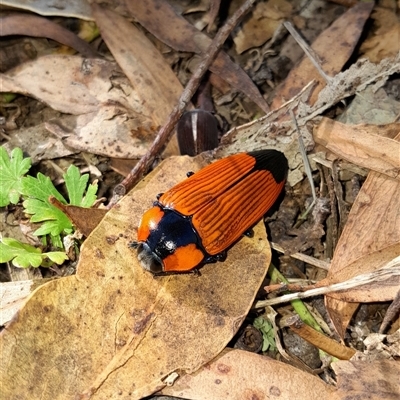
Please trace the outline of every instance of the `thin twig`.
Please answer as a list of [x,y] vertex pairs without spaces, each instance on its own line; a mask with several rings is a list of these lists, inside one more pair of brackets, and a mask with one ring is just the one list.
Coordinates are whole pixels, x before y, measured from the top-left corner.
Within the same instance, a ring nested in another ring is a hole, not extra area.
[[329,77],[323,70],[320,64],[318,55],[316,53],[305,41],[301,36],[296,30],[291,23],[286,21],[283,24],[303,50],[307,56],[316,68],[321,76],[327,83],[331,82],[333,78]]
[[322,287],[314,288],[301,292],[284,295],[276,298],[258,301],[253,308],[261,308],[270,305],[279,304],[298,299],[306,298],[328,293],[348,290],[374,282],[378,282],[387,280],[396,276],[400,276],[400,255],[379,269],[377,270],[356,276],[346,281]]
[[[295,259],[297,259],[306,263],[325,270],[329,270],[330,266],[330,263],[326,261],[320,260],[310,256],[301,253],[295,252],[297,253],[289,254],[289,256]],[[270,242],[271,248],[272,248],[277,251],[284,254],[286,253],[283,247],[276,243],[272,242]]]
[[289,109],[290,113],[297,132],[299,148],[303,161],[306,174],[310,184],[312,193],[313,200],[311,204],[305,212],[300,216],[298,221],[295,226],[297,228],[301,222],[305,220],[308,214],[312,209],[316,203],[317,199],[315,187],[314,182],[312,176],[312,172],[311,168],[306,152],[303,139],[294,113],[292,109]]
[[155,159],[172,135],[175,126],[197,89],[203,76],[215,59],[224,43],[232,31],[242,18],[251,8],[255,0],[246,0],[244,4],[239,8],[219,31],[206,51],[202,60],[183,91],[177,104],[168,117],[166,122],[159,132],[151,147],[122,182],[115,187],[113,196],[108,207],[112,207],[119,199],[123,195],[135,185],[147,171]]

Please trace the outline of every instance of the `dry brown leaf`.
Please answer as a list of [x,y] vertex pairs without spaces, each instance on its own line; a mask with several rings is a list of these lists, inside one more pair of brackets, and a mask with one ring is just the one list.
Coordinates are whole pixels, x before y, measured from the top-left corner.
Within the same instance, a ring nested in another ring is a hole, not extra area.
[[236,332],[248,312],[269,265],[270,253],[263,223],[256,225],[254,239],[245,237],[231,249],[225,262],[206,265],[201,270],[201,276],[186,274],[155,278],[141,267],[133,250],[128,248],[128,243],[136,238],[136,230],[142,214],[151,204],[157,193],[167,189],[185,177],[185,171],[196,170],[206,163],[201,157],[195,161],[187,157],[175,157],[163,163],[109,212],[83,245],[76,276],[67,277],[44,285],[34,292],[13,320],[1,334],[0,341],[2,360],[0,364],[0,382],[3,398],[25,398],[28,392],[31,399],[75,399],[85,392],[82,398],[101,399],[141,398],[164,387],[163,379],[176,369],[191,373],[219,354]]
[[21,307],[26,297],[31,293],[38,287],[49,281],[49,279],[34,279],[29,280],[22,280],[10,282],[0,282],[0,326],[3,326],[12,319],[12,318]]
[[[211,39],[206,35],[198,30],[191,24],[181,16],[177,15],[171,5],[165,0],[137,0],[134,2],[127,1],[126,5],[133,17],[146,29],[162,42],[179,51],[199,53],[205,52],[211,43]],[[240,66],[232,61],[226,53],[220,52],[210,68],[210,71],[216,74],[235,88],[241,91],[245,94],[261,108],[265,113],[270,109],[254,83]]]
[[[374,5],[374,2],[360,2],[337,19],[334,23],[321,33],[311,46],[320,58],[320,65],[327,75],[332,76],[340,72],[343,67],[350,57],[359,40],[361,34],[365,23],[369,16]],[[279,107],[286,101],[290,99],[300,92],[305,85],[314,80],[318,83],[311,96],[309,104],[313,105],[317,99],[319,93],[326,83],[312,63],[307,57],[304,57],[297,66],[293,68],[281,86],[277,90],[270,109],[275,109]]]
[[38,161],[66,157],[78,152],[79,151],[74,149],[65,147],[61,139],[56,138],[49,135],[49,131],[45,128],[45,124],[42,123],[31,127],[20,128],[7,133],[9,140],[5,143],[1,145],[10,152],[17,147],[21,148],[24,154],[28,155],[31,159],[33,164],[36,164]]
[[50,196],[49,201],[50,203],[62,211],[69,219],[77,230],[82,234],[87,237],[94,230],[104,217],[108,211],[107,209],[93,208],[82,207],[73,205],[63,204],[57,199],[53,196]]
[[336,358],[343,360],[347,360],[351,358],[357,352],[351,348],[341,344],[314,329],[310,326],[303,322],[297,314],[287,320],[287,324],[289,328],[299,336],[319,349],[326,352]]
[[362,44],[359,51],[373,62],[378,62],[384,58],[394,56],[400,51],[400,20],[396,14],[396,10],[382,7],[375,7],[371,17],[374,22],[371,30],[370,28],[370,36]]
[[0,74],[0,85],[3,91],[24,94],[38,99],[46,103],[54,109],[70,115],[51,120],[46,123],[47,129],[62,139],[63,143],[73,148],[98,154],[119,158],[140,158],[147,150],[155,135],[155,127],[152,119],[146,111],[146,106],[123,75],[115,63],[98,59],[85,59],[78,56],[71,56],[51,55],[24,64],[10,71],[6,74]]
[[335,390],[326,384],[317,377],[302,371],[290,365],[256,354],[240,350],[228,351],[205,366],[194,375],[186,375],[176,381],[172,387],[167,387],[162,390],[162,394],[196,400],[218,400],[271,399],[278,398],[282,400],[310,400],[333,399]]
[[136,27],[125,18],[114,12],[92,3],[93,16],[104,40],[117,62],[128,78],[141,102],[146,105],[147,115],[151,115],[156,126],[164,124],[168,116],[178,101],[183,89],[181,84],[169,65],[149,39]]
[[[400,181],[375,172],[370,172],[355,201],[348,217],[347,222],[337,245],[331,265],[328,276],[335,276],[341,274],[350,275],[351,271],[346,271],[356,260],[387,248],[400,242]],[[334,299],[329,293],[325,298],[327,310],[339,334],[343,339],[345,330],[358,304],[345,302],[337,299],[340,294],[336,294]],[[373,301],[374,297],[380,298],[382,289],[374,287],[365,292],[365,301]],[[367,265],[365,270],[376,267],[373,265]],[[348,291],[342,292],[342,296],[349,296]],[[385,287],[390,296],[389,288]],[[400,140],[400,134],[395,139]],[[375,290],[377,294],[373,295]]]
[[61,6],[54,6],[54,3],[52,3],[47,0],[2,0],[2,6],[8,6],[14,9],[17,8],[19,9],[31,11],[38,14],[48,16],[59,16],[76,18],[86,20],[91,20],[90,5],[85,1],[76,1],[66,2]]
[[364,124],[362,125],[347,125],[327,118],[323,118],[320,124],[315,127],[313,132],[313,136],[316,142],[324,146],[339,156],[355,164],[387,175],[400,180],[400,143],[390,138],[393,132],[397,133],[400,132],[400,123],[395,123],[381,126]]
[[277,28],[281,25],[284,20],[289,17],[292,11],[292,5],[285,0],[269,0],[271,1],[257,3],[250,17],[242,25],[233,39],[236,46],[236,50],[239,54],[253,47],[259,47],[272,37]]
[[0,18],[0,26],[1,24],[0,36],[19,35],[49,38],[74,49],[86,57],[96,57],[97,53],[94,48],[75,34],[62,26],[47,19],[34,15],[13,13]]
[[340,399],[357,399],[380,400],[394,400],[400,398],[400,387],[399,383],[400,369],[400,362],[392,360],[377,360],[370,363],[358,361],[340,361],[332,363],[332,367],[336,373],[338,379],[337,394]]
[[[323,283],[328,285],[343,282],[357,276],[379,270],[400,255],[400,243],[396,243],[361,257],[341,270],[331,273],[329,269],[327,278],[319,282],[317,286],[322,286]],[[333,292],[329,294],[330,297],[349,302],[368,302],[389,301],[394,299],[400,287],[400,276],[393,276],[392,278],[382,282],[380,280],[351,289],[338,292]]]
[[396,55],[398,53],[400,46],[399,38],[400,38],[400,23],[396,26],[395,26],[389,31],[381,35],[375,37],[365,42],[360,50],[365,52],[364,55],[374,62],[378,62],[383,59],[389,57]]

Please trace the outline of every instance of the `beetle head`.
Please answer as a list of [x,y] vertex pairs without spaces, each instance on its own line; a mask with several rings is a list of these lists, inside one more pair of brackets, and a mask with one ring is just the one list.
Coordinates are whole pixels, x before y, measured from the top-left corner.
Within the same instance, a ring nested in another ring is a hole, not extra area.
[[162,260],[152,251],[147,243],[143,242],[138,244],[137,250],[138,258],[141,264],[144,269],[151,272],[155,274],[161,274],[164,270],[164,266]]

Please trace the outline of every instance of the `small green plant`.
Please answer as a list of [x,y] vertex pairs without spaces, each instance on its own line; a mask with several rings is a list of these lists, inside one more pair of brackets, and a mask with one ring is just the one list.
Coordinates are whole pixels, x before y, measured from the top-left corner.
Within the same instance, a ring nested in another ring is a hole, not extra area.
[[263,344],[262,351],[264,352],[268,350],[272,351],[276,350],[276,345],[274,335],[274,330],[272,324],[268,321],[266,320],[262,317],[258,317],[253,321],[253,326],[261,332],[263,337]]
[[27,173],[31,166],[31,162],[30,158],[23,158],[22,149],[16,148],[11,152],[11,157],[9,157],[7,152],[4,147],[0,147],[0,208],[11,204],[17,204],[20,198],[21,190],[21,184],[23,176]]
[[28,244],[23,243],[11,238],[2,238],[0,244],[0,262],[2,263],[10,261],[17,267],[26,268],[30,266],[35,267],[46,266],[48,260],[61,265],[68,257],[63,251],[42,253],[40,249]]
[[[81,176],[79,169],[72,164],[63,176],[65,181],[69,203],[55,187],[49,178],[39,172],[36,178],[31,176],[24,176],[28,171],[31,165],[30,158],[23,158],[21,149],[13,149],[10,159],[4,147],[0,147],[0,206],[5,206],[11,204],[17,204],[22,194],[24,212],[31,215],[30,221],[34,223],[41,223],[41,225],[33,234],[41,238],[44,243],[49,235],[51,243],[54,247],[63,248],[61,234],[69,234],[73,232],[73,227],[69,219],[64,213],[49,202],[49,197],[53,196],[62,203],[85,207],[90,207],[96,201],[97,184],[88,185],[89,175],[85,174]],[[21,243],[14,239],[2,238],[0,245],[0,262],[12,261],[14,265],[21,267],[45,265],[48,260],[61,264],[66,258],[62,258],[58,252],[41,253],[40,249]]]
[[[87,187],[89,177],[89,174],[80,175],[79,169],[75,166],[71,165],[63,176],[65,180],[68,195],[70,202],[68,203],[55,187],[49,178],[39,172],[37,177],[27,176],[22,179],[21,192],[26,199],[23,204],[26,213],[32,215],[30,221],[36,223],[43,223],[33,234],[39,236],[50,235],[52,243],[58,247],[62,247],[60,233],[70,234],[74,229],[69,219],[64,213],[49,202],[49,197],[53,196],[63,204],[69,204],[84,207],[90,207],[96,199],[97,184],[92,184]],[[87,188],[86,196],[83,195]]]

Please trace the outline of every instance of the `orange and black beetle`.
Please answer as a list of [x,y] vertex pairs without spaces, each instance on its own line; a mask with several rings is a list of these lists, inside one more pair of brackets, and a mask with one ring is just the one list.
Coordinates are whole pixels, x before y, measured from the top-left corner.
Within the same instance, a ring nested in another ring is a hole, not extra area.
[[172,272],[187,272],[202,264],[218,261],[224,258],[226,250],[257,222],[258,222],[274,203],[283,189],[288,169],[287,159],[281,152],[274,150],[263,150],[247,153],[241,153],[224,158],[204,168],[159,196],[153,207],[144,213],[138,228],[138,258],[145,269],[157,274]]

